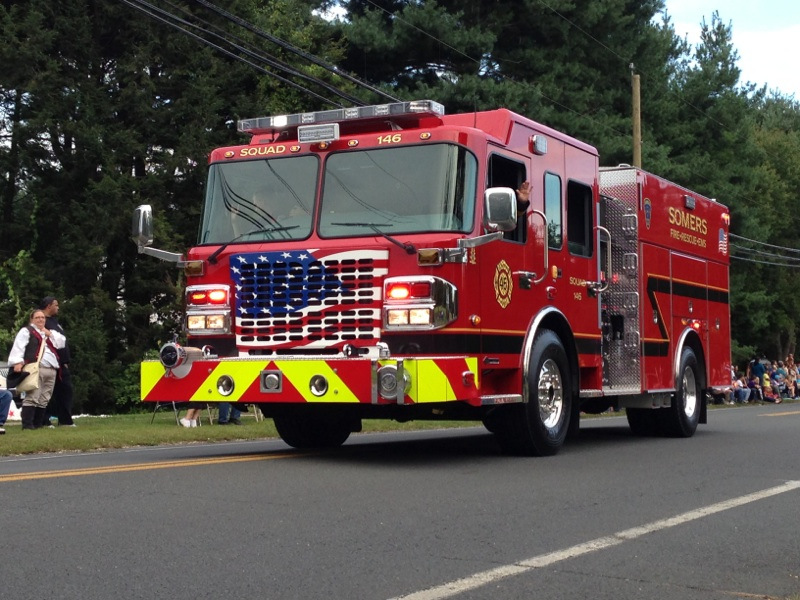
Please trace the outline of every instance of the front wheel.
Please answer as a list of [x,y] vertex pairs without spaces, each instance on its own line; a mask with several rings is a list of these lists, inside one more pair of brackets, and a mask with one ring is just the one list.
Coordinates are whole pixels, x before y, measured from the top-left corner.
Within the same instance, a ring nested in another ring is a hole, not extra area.
[[703,391],[704,387],[701,368],[693,350],[687,347],[682,351],[676,386],[676,390],[670,407],[660,410],[661,425],[665,434],[674,437],[689,437],[693,436],[698,426],[701,408]]
[[273,419],[278,433],[282,440],[288,445],[298,449],[319,448],[333,448],[341,446],[348,438],[351,432],[358,429],[351,420],[339,417],[327,418],[316,415],[292,415],[290,416],[277,416]]
[[573,404],[572,389],[566,352],[561,341],[555,333],[549,330],[542,330],[535,338],[531,351],[525,393],[525,403],[510,408],[496,434],[501,445],[506,452],[523,455],[547,456],[556,454],[563,444],[569,429]]
[[626,415],[628,423],[633,434],[637,436],[654,436],[658,431],[657,413],[656,409],[640,408],[626,408]]

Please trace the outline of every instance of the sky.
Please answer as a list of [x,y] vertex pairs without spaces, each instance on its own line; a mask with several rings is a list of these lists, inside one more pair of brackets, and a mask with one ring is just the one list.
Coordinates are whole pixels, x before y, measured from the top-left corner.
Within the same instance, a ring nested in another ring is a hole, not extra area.
[[698,42],[703,17],[710,24],[712,13],[717,10],[723,23],[731,23],[733,43],[739,54],[738,65],[742,72],[739,83],[751,82],[761,86],[766,84],[769,90],[777,90],[784,95],[794,95],[795,99],[800,100],[800,0],[664,0],[677,36],[685,36],[692,45]]

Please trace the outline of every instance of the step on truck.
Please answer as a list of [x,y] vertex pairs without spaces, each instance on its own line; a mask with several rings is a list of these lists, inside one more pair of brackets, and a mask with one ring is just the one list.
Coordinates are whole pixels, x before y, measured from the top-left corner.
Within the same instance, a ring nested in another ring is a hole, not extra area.
[[[340,446],[366,419],[421,420],[468,420],[482,422],[508,454],[553,455],[578,428],[581,415],[624,409],[633,433],[692,437],[699,423],[705,423],[708,397],[730,385],[728,210],[724,205],[632,166],[600,168],[596,148],[506,109],[447,115],[440,104],[427,100],[247,119],[237,125],[249,142],[212,151],[197,244],[183,255],[153,248],[153,209],[143,204],[134,212],[133,237],[141,252],[175,263],[185,273],[185,343],[169,342],[141,366],[142,401],[229,402],[254,405],[273,420],[281,439],[296,448]],[[529,204],[517,196],[529,185]]]

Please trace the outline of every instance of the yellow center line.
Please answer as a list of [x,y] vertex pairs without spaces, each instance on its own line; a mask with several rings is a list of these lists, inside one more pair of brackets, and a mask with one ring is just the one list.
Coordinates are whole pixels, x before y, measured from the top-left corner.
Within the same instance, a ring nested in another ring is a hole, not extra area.
[[800,410],[797,410],[793,411],[788,411],[776,413],[763,414],[759,416],[774,417],[793,415],[796,415],[800,414]]
[[0,483],[7,482],[66,477],[128,472],[172,468],[188,467],[229,463],[259,461],[302,456],[309,456],[305,454],[283,453],[260,456],[238,456],[211,458],[189,459],[183,460],[125,465],[65,470],[32,472],[4,475],[0,475]]

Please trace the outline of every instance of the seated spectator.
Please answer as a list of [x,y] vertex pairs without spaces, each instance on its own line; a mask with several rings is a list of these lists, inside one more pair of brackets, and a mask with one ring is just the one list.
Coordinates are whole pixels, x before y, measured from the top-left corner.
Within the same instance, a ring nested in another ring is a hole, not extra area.
[[715,404],[719,404],[723,403],[729,405],[734,404],[734,399],[736,383],[737,379],[734,367],[731,365],[730,369],[731,377],[731,386],[722,390],[721,394],[715,396]]
[[[779,392],[768,383],[767,385],[762,386],[763,397],[764,401],[771,402],[778,404],[782,402],[782,400]],[[765,375],[768,381],[769,383],[769,376]]]
[[232,406],[230,402],[220,402],[218,406],[218,424],[221,425],[233,424],[238,425],[243,425],[240,419],[241,411],[236,406]]
[[205,404],[202,404],[198,407],[193,407],[188,409],[185,417],[180,419],[180,424],[184,427],[189,428],[198,426],[198,422],[202,412],[202,409],[205,408]]
[[750,401],[754,403],[757,402],[762,402],[763,400],[762,390],[760,380],[757,376],[753,375],[748,380],[748,386],[751,392]]
[[13,400],[11,392],[4,388],[0,388],[0,435],[5,434],[4,426],[8,416],[10,407]]
[[745,404],[749,402],[751,395],[751,391],[748,385],[747,379],[744,373],[739,373],[737,379],[733,382],[734,394],[734,402],[741,404]]
[[770,384],[772,388],[774,393],[780,398],[787,397],[788,393],[788,389],[784,377],[778,369],[774,369],[770,375]]
[[795,394],[793,388],[794,382],[794,377],[790,382],[788,371],[783,361],[778,361],[776,371],[777,374],[781,376],[780,378],[782,395],[786,397],[791,397]]
[[785,362],[787,373],[787,384],[789,385],[790,395],[791,398],[796,399],[800,394],[800,389],[798,389],[798,379],[800,376],[797,366],[794,361],[793,354],[788,354],[787,358]]

